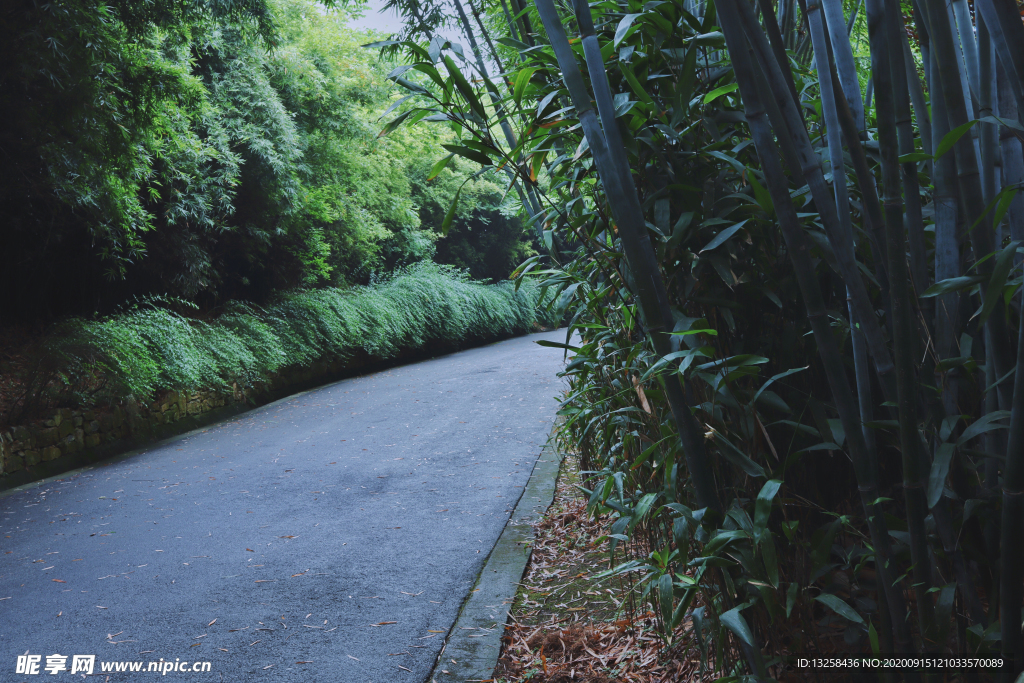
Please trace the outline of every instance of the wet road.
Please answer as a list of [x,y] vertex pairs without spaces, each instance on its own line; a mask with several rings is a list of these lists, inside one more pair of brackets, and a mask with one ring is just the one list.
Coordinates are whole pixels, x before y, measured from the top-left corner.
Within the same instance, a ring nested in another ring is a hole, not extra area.
[[[519,497],[547,437],[557,409],[562,352],[532,343],[538,339],[565,340],[563,331],[532,335],[336,383],[280,401],[118,462],[107,463],[0,499],[0,681],[70,680],[75,655],[94,655],[93,676],[124,664],[128,671],[110,673],[110,680],[265,681],[424,682],[461,605]],[[15,673],[19,655],[38,655],[38,675]],[[53,677],[46,669],[48,663],[67,668]],[[142,673],[129,672],[139,662]]]

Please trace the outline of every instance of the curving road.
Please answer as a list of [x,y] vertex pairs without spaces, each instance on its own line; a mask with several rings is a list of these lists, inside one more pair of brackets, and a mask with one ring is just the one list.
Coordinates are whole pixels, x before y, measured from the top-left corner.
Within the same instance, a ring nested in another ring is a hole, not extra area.
[[[537,339],[564,340],[564,331],[536,334],[340,382],[285,399],[131,457],[80,471],[0,499],[0,681],[70,680],[74,655],[96,655],[90,680],[103,681],[103,664],[141,662],[143,673],[111,673],[108,680],[266,681],[425,682],[459,609],[519,497],[549,433],[557,407],[562,351],[535,345]],[[37,675],[15,673],[19,655],[40,655]],[[147,671],[152,661],[161,669],[209,661],[209,671]],[[47,673],[47,655],[68,657],[57,676]]]

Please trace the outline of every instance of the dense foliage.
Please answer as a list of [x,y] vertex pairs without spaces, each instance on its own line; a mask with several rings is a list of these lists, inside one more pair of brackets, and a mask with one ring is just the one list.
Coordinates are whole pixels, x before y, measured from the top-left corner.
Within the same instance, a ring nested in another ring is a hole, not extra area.
[[400,270],[395,276],[373,285],[342,290],[331,288],[281,294],[264,307],[235,303],[216,318],[203,321],[183,317],[161,300],[149,300],[122,313],[96,319],[73,318],[63,322],[27,352],[17,375],[19,394],[0,418],[10,422],[45,406],[102,404],[130,399],[145,402],[160,390],[239,389],[246,391],[264,386],[279,374],[355,360],[362,362],[392,359],[401,353],[448,350],[464,345],[529,332],[535,323],[552,326],[558,318],[535,284],[517,289],[510,282],[486,286],[472,281],[457,269],[421,263]]
[[449,238],[439,240],[439,223],[459,186],[475,168],[456,164],[428,184],[429,158],[446,134],[404,134],[379,140],[377,118],[395,99],[394,86],[383,78],[391,66],[360,46],[371,38],[347,28],[348,11],[303,0],[188,1],[183,3],[80,0],[56,3],[19,0],[0,9],[0,152],[0,241],[3,245],[0,312],[6,322],[46,320],[65,314],[108,313],[132,296],[173,295],[209,308],[233,299],[261,302],[286,288],[367,283],[372,275],[434,257],[469,268],[475,277],[501,279],[533,251],[528,234],[493,182],[483,176],[468,183]]
[[[1024,208],[1016,194],[1022,181],[1024,28],[1013,0],[941,3],[779,1],[558,2],[490,4],[485,22],[462,21],[463,33],[478,32],[506,67],[501,77],[485,78],[484,66],[461,47],[420,29],[438,2],[395,2],[412,17],[405,41],[387,45],[430,81],[404,82],[417,104],[387,126],[440,120],[460,137],[448,151],[483,165],[515,170],[511,185],[543,194],[544,208],[536,217],[553,243],[576,249],[556,263],[537,257],[523,268],[573,296],[568,394],[562,438],[590,471],[591,505],[614,515],[607,539],[619,561],[610,573],[634,577],[670,644],[682,641],[719,674],[760,680],[789,673],[784,652],[1002,654],[1002,680],[1012,680],[1024,667],[1021,633],[1024,508],[1024,340],[1019,300]],[[937,675],[910,667],[895,675],[908,681]]]

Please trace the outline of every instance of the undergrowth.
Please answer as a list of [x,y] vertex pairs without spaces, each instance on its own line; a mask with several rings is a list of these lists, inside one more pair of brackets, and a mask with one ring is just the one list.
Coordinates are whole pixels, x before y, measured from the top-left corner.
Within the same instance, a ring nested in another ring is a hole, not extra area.
[[535,324],[555,327],[559,317],[540,288],[527,280],[518,288],[511,282],[488,285],[470,281],[462,271],[433,264],[417,264],[369,287],[295,291],[282,294],[264,309],[238,302],[230,304],[222,315],[207,321],[190,319],[168,308],[163,300],[148,300],[120,314],[96,319],[73,318],[62,322],[21,354],[20,361],[5,368],[9,386],[16,387],[0,414],[0,424],[31,417],[42,409],[62,405],[81,406],[128,399],[146,401],[159,391],[231,388],[250,389],[273,378],[278,372],[346,360],[361,354],[371,360],[383,360],[432,344],[442,348],[529,332]]

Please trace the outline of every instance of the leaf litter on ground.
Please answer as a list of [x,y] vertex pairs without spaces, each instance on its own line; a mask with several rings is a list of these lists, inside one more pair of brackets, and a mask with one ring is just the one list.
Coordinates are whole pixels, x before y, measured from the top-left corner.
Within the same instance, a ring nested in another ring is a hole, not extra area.
[[[594,542],[605,533],[609,523],[608,516],[593,517],[586,510],[586,500],[576,487],[580,480],[576,458],[565,457],[559,476],[554,501],[536,528],[530,563],[522,580],[502,640],[502,652],[492,678],[500,683],[620,683],[670,683],[701,680],[698,649],[684,634],[677,632],[673,647],[667,651],[657,633],[654,613],[643,608],[628,587],[613,578],[598,581],[595,577],[609,566],[607,545]],[[632,610],[620,609],[625,601]]]

